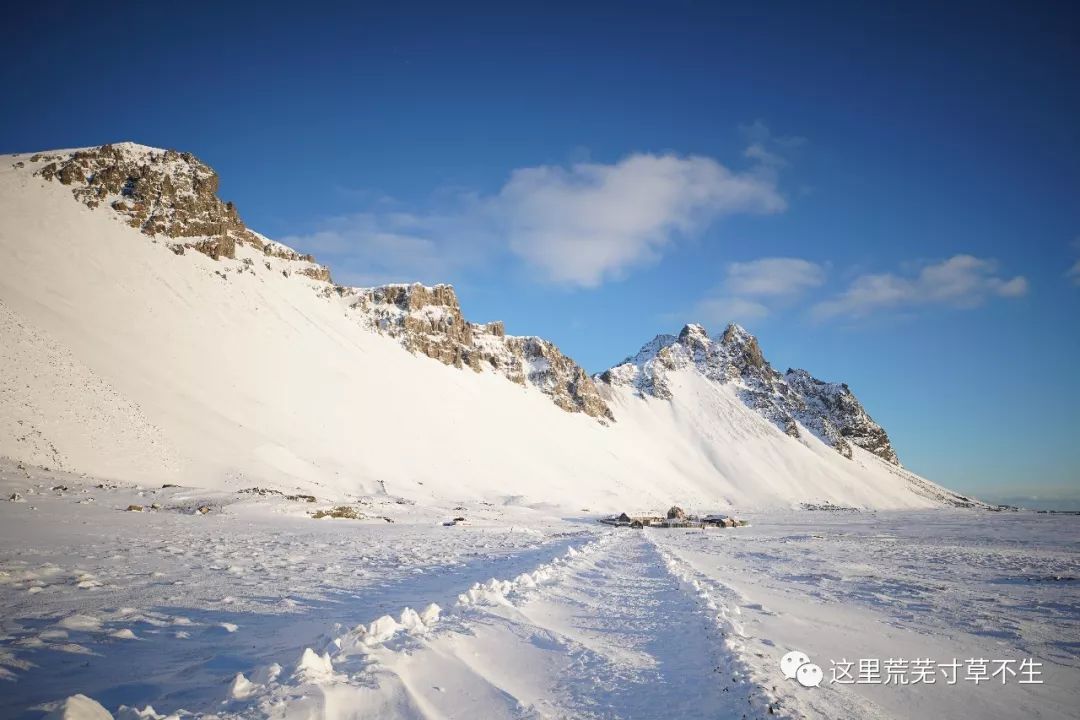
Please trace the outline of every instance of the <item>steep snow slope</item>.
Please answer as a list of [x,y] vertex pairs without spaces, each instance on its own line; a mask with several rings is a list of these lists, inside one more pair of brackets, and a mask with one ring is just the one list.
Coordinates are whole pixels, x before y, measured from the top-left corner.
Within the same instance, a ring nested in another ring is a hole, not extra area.
[[[193,207],[199,222],[137,203],[121,210],[74,201],[69,185],[33,173],[46,161],[11,155],[0,166],[0,301],[3,305],[2,345],[19,348],[0,369],[0,454],[41,464],[47,447],[51,463],[68,469],[143,483],[166,481],[211,487],[266,485],[307,490],[324,497],[384,493],[420,501],[431,498],[555,504],[574,510],[686,504],[703,508],[761,506],[819,502],[878,507],[931,506],[951,495],[856,445],[849,460],[809,431],[793,437],[747,406],[734,385],[714,383],[690,366],[666,373],[671,398],[643,396],[632,385],[604,387],[606,407],[597,403],[590,381],[552,346],[525,342],[517,359],[530,381],[519,385],[498,372],[472,372],[406,352],[392,334],[381,334],[362,299],[372,294],[328,284],[326,272],[306,258],[240,228],[234,208],[206,201],[206,184],[175,201]],[[32,428],[33,443],[6,432],[11,427]],[[147,222],[167,223],[157,235],[144,234]],[[151,150],[124,144],[127,158]],[[133,180],[110,179],[126,192]],[[569,412],[579,404],[597,411]],[[499,339],[485,330],[485,344]]]

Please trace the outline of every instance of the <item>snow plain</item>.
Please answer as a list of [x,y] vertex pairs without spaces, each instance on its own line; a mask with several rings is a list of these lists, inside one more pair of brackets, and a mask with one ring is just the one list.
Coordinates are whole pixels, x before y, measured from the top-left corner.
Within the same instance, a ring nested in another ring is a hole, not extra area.
[[[328,506],[278,495],[123,485],[4,461],[0,466],[0,493],[21,498],[0,503],[0,718],[39,718],[73,695],[84,695],[118,717],[327,718],[656,718],[687,714],[711,717],[913,718],[918,717],[1069,718],[1080,704],[1080,555],[1080,521],[1074,516],[974,511],[778,512],[752,517],[751,527],[727,530],[628,530],[516,506],[416,506],[376,497],[354,499],[368,519],[311,519],[309,512]],[[971,682],[901,685],[829,683],[829,659],[978,658],[1040,661],[1040,684]],[[778,660],[792,648],[805,652],[826,671],[826,683],[809,689],[783,677]],[[446,527],[440,521],[458,513],[470,524]]]

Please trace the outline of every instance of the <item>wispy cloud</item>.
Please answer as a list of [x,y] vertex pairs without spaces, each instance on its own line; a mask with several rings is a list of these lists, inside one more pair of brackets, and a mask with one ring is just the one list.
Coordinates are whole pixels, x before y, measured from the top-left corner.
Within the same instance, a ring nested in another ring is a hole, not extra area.
[[774,138],[762,123],[741,128],[749,143],[746,168],[734,170],[709,157],[694,155],[635,153],[609,164],[583,160],[560,165],[544,165],[514,169],[505,183],[494,194],[441,193],[439,201],[420,211],[405,212],[383,198],[366,211],[324,219],[307,232],[281,238],[284,242],[314,253],[332,264],[336,276],[358,284],[400,280],[443,281],[461,272],[492,264],[493,260],[513,258],[526,264],[539,280],[574,288],[592,288],[659,260],[682,238],[694,237],[725,216],[782,212],[788,205],[777,184],[785,140]]
[[999,275],[996,261],[967,255],[956,255],[941,262],[925,266],[914,275],[904,276],[892,273],[859,275],[843,293],[818,303],[811,309],[811,315],[820,320],[842,317],[856,319],[887,310],[899,310],[931,305],[941,305],[959,308],[977,307],[992,297],[1013,298],[1025,295],[1028,290],[1028,280],[1021,275],[1007,279]]
[[747,324],[767,317],[771,312],[767,306],[760,302],[744,298],[720,295],[707,297],[699,301],[695,306],[692,312],[691,321],[702,323],[711,328],[723,327],[732,322]]
[[546,166],[516,170],[493,202],[494,213],[505,221],[511,249],[551,281],[581,287],[596,287],[608,278],[619,277],[633,267],[655,262],[679,235],[692,235],[722,216],[743,213],[774,213],[787,207],[773,180],[761,178],[750,172],[734,173],[709,157],[635,154],[611,165],[580,163],[568,167]]
[[443,201],[454,209],[445,212],[433,211],[423,214],[403,212],[388,201],[382,201],[371,211],[324,218],[309,233],[287,236],[281,239],[286,244],[314,254],[321,262],[331,264],[336,281],[351,285],[374,285],[392,282],[423,282],[429,284],[453,280],[464,269],[476,269],[485,266],[499,251],[496,235],[478,200],[471,195],[461,194]]
[[756,162],[758,174],[773,172],[774,173],[789,164],[789,154],[806,143],[806,139],[800,136],[776,135],[762,120],[758,119],[751,124],[739,126],[739,131],[747,143],[744,156]]
[[823,266],[805,259],[793,258],[763,258],[748,262],[736,262],[728,265],[725,286],[728,291],[739,295],[770,296],[798,295],[809,289],[822,285],[825,280],[825,270]]
[[807,292],[824,284],[827,272],[823,265],[799,258],[786,258],[778,257],[731,263],[725,268],[725,276],[714,291],[697,303],[694,316],[709,325],[715,326],[734,321],[744,323],[764,318],[780,307],[786,307],[804,296]]
[[[1078,259],[1066,273],[1066,277],[1071,280],[1072,284],[1080,287],[1080,259]],[[1073,249],[1078,253],[1080,253],[1080,237],[1076,237],[1071,244]]]
[[1067,275],[1072,281],[1074,285],[1080,286],[1080,260],[1077,260],[1073,265],[1068,272]]

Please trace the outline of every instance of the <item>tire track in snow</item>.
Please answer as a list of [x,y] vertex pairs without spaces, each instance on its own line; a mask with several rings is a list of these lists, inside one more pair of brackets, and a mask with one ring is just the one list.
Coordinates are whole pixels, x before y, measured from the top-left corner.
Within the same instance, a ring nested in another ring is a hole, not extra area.
[[794,682],[780,678],[775,648],[770,648],[748,635],[740,618],[742,597],[736,590],[697,570],[653,536],[650,541],[684,591],[694,597],[720,628],[728,659],[728,672],[745,680],[748,702],[758,711],[781,717],[810,717],[851,718],[861,720],[886,717],[880,708],[843,687],[826,685],[811,689],[796,686]]
[[476,584],[461,594],[457,605],[441,618],[431,607],[419,613],[406,608],[399,619],[385,616],[330,640],[321,648],[309,648],[294,669],[271,665],[249,679],[238,675],[220,717],[346,717],[625,718],[697,715],[760,719],[781,711],[774,698],[755,682],[739,654],[742,630],[731,611],[646,533],[620,531],[581,546],[512,579]]
[[[380,669],[394,666],[387,689],[407,695],[416,717],[449,716],[588,718],[654,717],[683,714],[749,718],[768,716],[768,702],[759,688],[733,669],[739,664],[723,642],[723,634],[695,596],[687,593],[657,548],[641,534],[624,532],[611,534],[585,551],[540,568],[528,579],[502,584],[497,580],[471,589],[456,616],[408,660],[384,659]],[[401,701],[394,701],[395,713],[401,713]],[[389,706],[384,696],[379,707]]]
[[564,642],[569,663],[552,688],[557,717],[611,718],[707,715],[740,718],[762,717],[768,714],[767,703],[755,701],[757,688],[731,672],[732,658],[722,643],[722,635],[693,597],[686,593],[647,534],[621,531],[613,540],[607,552],[593,557],[566,581],[542,590],[541,596],[521,607],[522,614],[536,626],[552,633]]

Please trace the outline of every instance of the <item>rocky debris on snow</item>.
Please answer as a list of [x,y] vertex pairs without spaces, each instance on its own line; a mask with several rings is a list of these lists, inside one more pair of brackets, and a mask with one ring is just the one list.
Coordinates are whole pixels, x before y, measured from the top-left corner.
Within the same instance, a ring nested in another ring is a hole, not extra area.
[[21,494],[17,492],[13,492],[8,499],[11,502],[25,502],[25,500]]
[[316,497],[312,495],[301,494],[285,495],[285,499],[292,501],[314,503],[317,501]]
[[284,494],[282,491],[266,488],[255,487],[238,490],[238,494],[251,494],[263,496],[274,495],[280,496]]
[[804,510],[811,511],[849,512],[859,512],[859,508],[839,505],[827,501],[822,503],[800,503],[800,508]]
[[315,519],[321,519],[326,517],[342,519],[365,519],[365,515],[352,506],[337,506],[327,510],[319,510],[311,513],[311,517]]
[[196,511],[199,514],[203,515],[207,514],[211,511],[211,507],[206,505],[202,505],[197,508]]
[[240,494],[249,494],[263,496],[282,496],[285,500],[314,503],[318,500],[315,496],[306,494],[297,494],[287,495],[281,491],[273,489],[258,487],[253,487],[236,491]]
[[900,463],[884,429],[869,416],[846,384],[827,383],[813,377],[804,370],[788,370],[786,374],[778,373],[766,360],[755,337],[736,324],[729,325],[718,340],[712,340],[702,325],[690,324],[684,327],[678,336],[660,335],[648,343],[634,356],[596,377],[599,383],[634,387],[640,394],[666,399],[672,398],[667,379],[667,373],[684,368],[694,368],[713,382],[735,384],[743,401],[768,419],[789,436],[799,438],[801,425],[845,457],[852,458],[852,445],[860,447],[895,465]]
[[557,406],[569,412],[579,412],[606,421],[615,420],[612,412],[600,395],[595,383],[583,369],[550,342],[534,336],[508,336],[502,322],[479,324],[467,321],[463,316],[454,288],[449,285],[428,286],[413,284],[349,290],[355,297],[351,307],[362,310],[369,318],[373,329],[397,339],[408,351],[421,353],[448,365],[480,371],[495,372],[520,385],[534,387],[549,395]]
[[144,508],[142,505],[130,504],[126,509],[126,511],[131,512],[143,512]]

